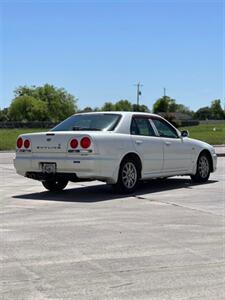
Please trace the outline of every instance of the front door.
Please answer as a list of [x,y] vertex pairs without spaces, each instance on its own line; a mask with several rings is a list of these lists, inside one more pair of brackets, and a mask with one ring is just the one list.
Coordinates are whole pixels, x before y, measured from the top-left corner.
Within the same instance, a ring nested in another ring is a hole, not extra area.
[[167,173],[175,171],[181,172],[181,173],[191,169],[192,162],[192,154],[193,150],[191,145],[187,139],[179,137],[179,136],[175,128],[170,125],[169,123],[162,119],[158,118],[151,118],[154,124],[163,143],[164,161],[163,167],[163,171]]

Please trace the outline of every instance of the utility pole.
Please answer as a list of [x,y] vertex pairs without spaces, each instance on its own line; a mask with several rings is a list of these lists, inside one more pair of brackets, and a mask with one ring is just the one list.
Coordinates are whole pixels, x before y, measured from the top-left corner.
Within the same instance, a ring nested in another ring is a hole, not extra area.
[[143,85],[139,82],[136,84],[135,85],[137,88],[137,106],[139,106],[139,98],[141,95],[142,94],[140,89]]
[[166,97],[166,88],[164,86],[164,97]]

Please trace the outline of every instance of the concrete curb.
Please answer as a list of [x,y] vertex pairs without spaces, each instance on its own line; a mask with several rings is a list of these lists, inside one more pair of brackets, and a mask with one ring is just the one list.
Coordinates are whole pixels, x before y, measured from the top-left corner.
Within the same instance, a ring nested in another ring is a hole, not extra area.
[[215,149],[215,151],[218,157],[225,157],[225,145],[213,145],[213,146]]

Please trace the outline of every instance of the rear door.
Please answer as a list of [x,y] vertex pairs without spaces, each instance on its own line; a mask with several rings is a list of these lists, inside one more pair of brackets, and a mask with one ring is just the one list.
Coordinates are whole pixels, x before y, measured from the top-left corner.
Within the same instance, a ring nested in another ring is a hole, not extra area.
[[161,138],[157,137],[155,132],[151,124],[148,116],[142,116],[136,115],[138,116],[133,116],[131,123],[131,131],[130,131],[134,147],[136,151],[140,156],[142,158],[143,166],[142,165],[143,176],[147,177],[149,175],[154,174],[158,174],[162,170],[163,164],[163,144]]

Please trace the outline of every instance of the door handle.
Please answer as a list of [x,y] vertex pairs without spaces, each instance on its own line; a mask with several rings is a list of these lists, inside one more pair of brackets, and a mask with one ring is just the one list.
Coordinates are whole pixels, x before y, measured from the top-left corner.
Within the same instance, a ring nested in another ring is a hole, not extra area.
[[166,145],[169,146],[171,145],[171,142],[165,142]]
[[141,140],[136,140],[135,143],[139,145],[143,143],[143,141]]

